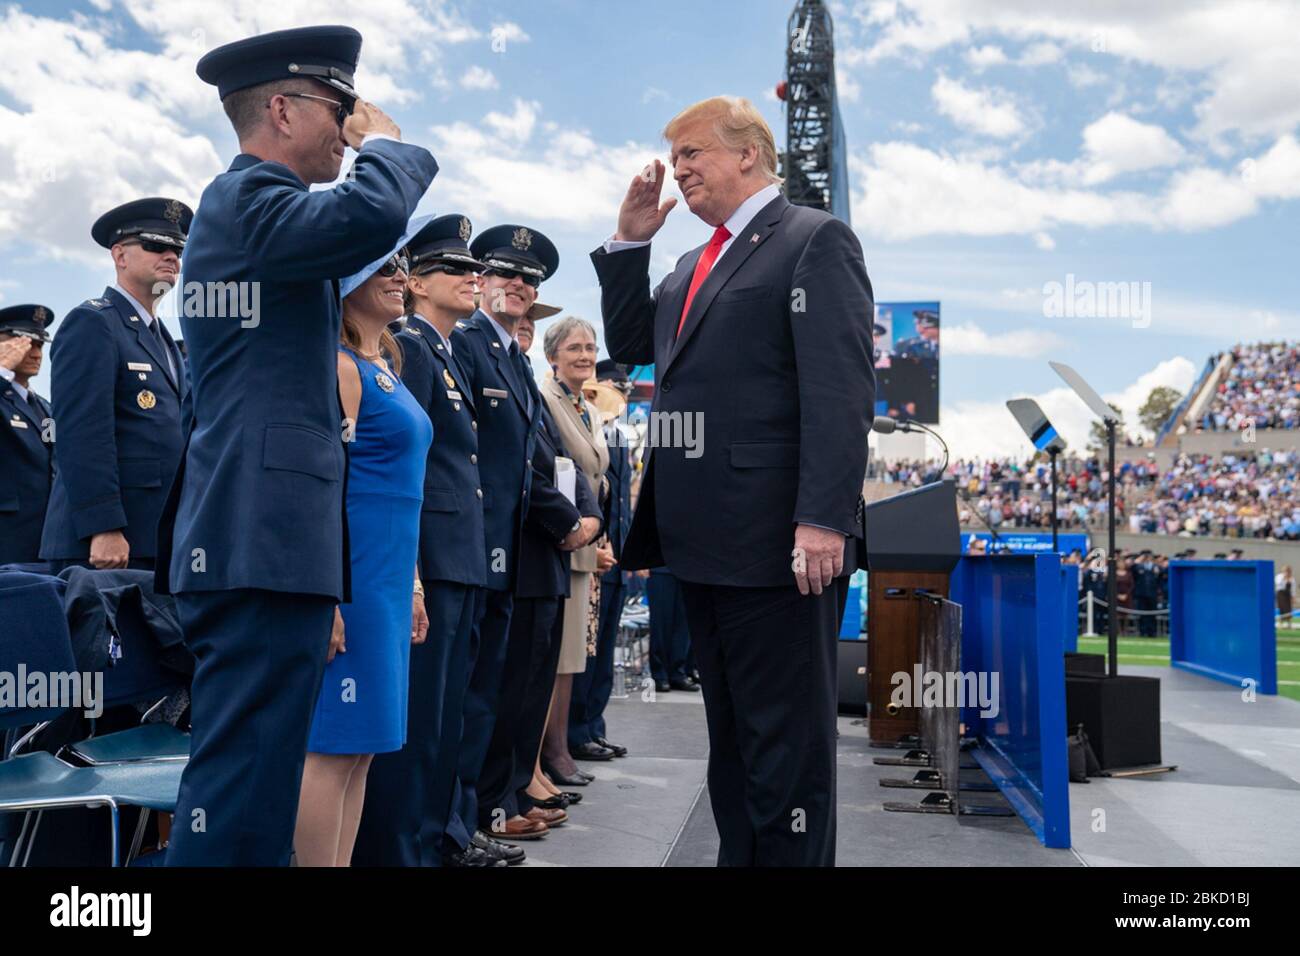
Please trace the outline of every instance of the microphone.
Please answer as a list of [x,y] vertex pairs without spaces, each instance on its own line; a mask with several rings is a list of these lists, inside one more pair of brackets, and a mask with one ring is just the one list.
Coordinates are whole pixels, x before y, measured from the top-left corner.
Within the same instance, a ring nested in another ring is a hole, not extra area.
[[896,431],[908,433],[915,431],[909,419],[898,420],[885,416],[878,416],[873,419],[872,430],[881,434],[890,434]]

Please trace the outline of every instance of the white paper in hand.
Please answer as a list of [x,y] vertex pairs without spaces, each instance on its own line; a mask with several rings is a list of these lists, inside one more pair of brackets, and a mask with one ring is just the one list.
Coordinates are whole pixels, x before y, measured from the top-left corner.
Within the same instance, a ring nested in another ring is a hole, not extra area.
[[576,470],[574,461],[566,457],[557,456],[555,460],[555,485],[562,495],[572,504],[576,504]]

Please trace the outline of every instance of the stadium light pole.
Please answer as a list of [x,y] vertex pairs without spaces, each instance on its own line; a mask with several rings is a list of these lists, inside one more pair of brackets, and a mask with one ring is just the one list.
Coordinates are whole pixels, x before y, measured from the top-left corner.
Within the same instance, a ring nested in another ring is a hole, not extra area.
[[1111,677],[1117,676],[1118,637],[1117,590],[1117,562],[1115,552],[1116,485],[1115,478],[1116,430],[1118,418],[1114,411],[1076,371],[1063,363],[1049,362],[1051,367],[1102,422],[1106,428],[1108,452],[1108,521],[1107,576],[1108,672]]
[[1049,454],[1051,475],[1051,523],[1053,551],[1059,554],[1057,504],[1057,456],[1066,448],[1066,443],[1046,417],[1038,403],[1032,399],[1013,399],[1005,403],[1037,451],[1045,451]]

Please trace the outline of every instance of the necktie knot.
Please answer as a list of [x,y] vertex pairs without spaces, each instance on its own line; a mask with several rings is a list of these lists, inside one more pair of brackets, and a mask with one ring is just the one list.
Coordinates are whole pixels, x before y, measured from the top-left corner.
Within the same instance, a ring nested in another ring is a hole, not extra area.
[[717,227],[713,235],[710,245],[715,247],[719,247],[724,244],[727,240],[731,238],[731,235],[724,224]]

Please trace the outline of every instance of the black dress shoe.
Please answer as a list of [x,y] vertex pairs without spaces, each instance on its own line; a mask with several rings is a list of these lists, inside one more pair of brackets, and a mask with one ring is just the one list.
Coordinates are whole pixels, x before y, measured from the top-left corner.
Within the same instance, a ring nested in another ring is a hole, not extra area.
[[493,855],[486,851],[476,846],[472,843],[462,851],[444,856],[444,865],[457,868],[486,868],[503,867],[508,865],[506,860]]
[[678,690],[694,692],[698,692],[700,689],[699,685],[686,676],[678,678],[673,678],[669,683],[673,690]]
[[576,772],[576,776],[586,781],[588,784],[596,779],[595,775],[578,768]]
[[604,761],[613,759],[615,755],[614,751],[593,741],[589,741],[576,748],[570,748],[570,755],[577,760]]
[[575,801],[570,800],[565,792],[561,792],[560,794],[552,795],[544,799],[531,798],[533,805],[545,809],[565,809]]
[[522,863],[526,857],[525,851],[519,846],[496,840],[488,836],[481,831],[476,831],[471,839],[471,846],[500,861],[507,865],[516,865]]
[[580,792],[568,791],[562,791],[561,795],[567,800],[569,805],[580,803],[582,800],[584,795]]
[[562,774],[553,768],[544,768],[544,771],[553,783],[558,786],[585,786],[589,784],[594,777],[585,774],[579,775],[576,774],[571,776]]
[[670,682],[656,679],[654,682],[656,692],[661,693],[667,693],[672,689]]
[[603,737],[596,737],[595,742],[601,746],[612,751],[616,757],[625,757],[628,753],[628,748],[611,743]]

